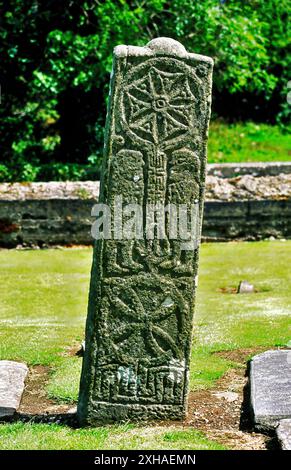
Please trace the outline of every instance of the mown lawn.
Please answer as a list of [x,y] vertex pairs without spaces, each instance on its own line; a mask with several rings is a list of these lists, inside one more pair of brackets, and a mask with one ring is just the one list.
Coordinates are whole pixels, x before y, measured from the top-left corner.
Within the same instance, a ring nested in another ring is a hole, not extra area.
[[150,449],[152,450],[166,449],[201,450],[222,450],[225,448],[217,443],[209,440],[199,431],[191,429],[175,428],[171,426],[164,427],[158,426],[151,427],[147,426],[120,425],[103,427],[99,427],[88,429],[73,429],[67,426],[51,424],[15,423],[13,424],[0,425],[0,436],[1,440],[0,445],[1,450],[19,449],[24,450],[35,450],[40,449],[53,450],[136,450]]
[[252,122],[231,124],[219,121],[213,121],[210,125],[208,148],[208,163],[215,163],[257,162],[279,161],[291,161],[291,133],[283,130],[278,126],[273,126],[266,124],[257,124]]
[[[267,348],[286,345],[291,338],[290,311],[287,306],[291,304],[290,279],[290,269],[291,241],[266,241],[264,242],[203,244],[201,250],[199,283],[192,355],[191,378],[191,390],[212,387],[216,380],[230,368],[239,365],[215,354],[219,351],[261,347]],[[92,252],[90,248],[38,251],[0,250],[1,275],[0,292],[0,359],[20,360],[32,365],[39,364],[51,366],[52,372],[47,389],[48,395],[58,401],[75,404],[77,398],[81,359],[67,354],[68,349],[83,339]],[[0,449],[142,449],[220,449],[220,445],[207,439],[203,434],[189,427],[150,426],[124,425],[75,430],[63,425],[15,423],[0,425]],[[230,293],[242,279],[247,280],[255,285],[257,293],[238,295]]]

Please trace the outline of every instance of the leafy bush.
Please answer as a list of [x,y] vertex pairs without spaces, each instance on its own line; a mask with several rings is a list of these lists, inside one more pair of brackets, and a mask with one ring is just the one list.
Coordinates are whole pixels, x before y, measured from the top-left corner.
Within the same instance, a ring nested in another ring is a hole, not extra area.
[[12,0],[1,4],[0,52],[1,56],[1,82],[2,96],[0,108],[0,180],[72,179],[88,177],[88,172],[97,175],[101,157],[106,102],[113,46],[120,43],[142,45],[155,36],[170,36],[182,42],[188,50],[212,56],[215,60],[213,115],[226,117],[231,120],[253,119],[259,121],[288,123],[289,108],[286,100],[290,66],[287,53],[288,45],[288,0],[206,0],[202,2],[190,0],[81,0],[77,2],[52,0],[40,2],[33,0]]

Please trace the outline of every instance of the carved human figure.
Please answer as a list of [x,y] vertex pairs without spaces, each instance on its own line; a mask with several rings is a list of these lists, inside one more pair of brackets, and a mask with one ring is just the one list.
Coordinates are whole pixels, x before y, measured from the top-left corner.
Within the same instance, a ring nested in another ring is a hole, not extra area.
[[[106,240],[104,243],[104,256],[107,275],[119,275],[131,272],[137,272],[143,269],[143,265],[134,260],[136,247],[139,242],[133,237],[130,239],[126,238],[124,231],[125,220],[123,220],[124,208],[130,205],[143,207],[144,179],[144,162],[142,153],[140,151],[124,149],[113,155],[109,168],[111,184],[108,190],[108,204],[112,209],[113,220],[119,220],[119,226],[116,227],[112,226],[115,240]],[[127,215],[132,218],[132,213]]]

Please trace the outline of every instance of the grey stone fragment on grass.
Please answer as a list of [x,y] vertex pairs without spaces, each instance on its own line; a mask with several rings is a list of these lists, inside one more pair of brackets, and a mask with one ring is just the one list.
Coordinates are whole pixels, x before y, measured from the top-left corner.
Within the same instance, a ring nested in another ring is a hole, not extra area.
[[0,361],[0,419],[7,419],[12,417],[17,410],[20,404],[24,388],[24,383],[28,372],[28,368],[25,364],[12,361],[2,360],[4,361]]
[[253,293],[254,291],[254,286],[247,281],[241,281],[238,287],[237,293],[241,294],[244,293]]
[[285,420],[281,420],[279,425],[276,430],[277,438],[279,442],[280,446],[282,450],[291,450],[291,419],[283,419]]
[[251,397],[251,404],[253,413],[254,425],[259,430],[270,430],[275,429],[279,422],[285,418],[291,418],[291,371],[290,350],[270,350],[256,356],[251,360],[250,375]]

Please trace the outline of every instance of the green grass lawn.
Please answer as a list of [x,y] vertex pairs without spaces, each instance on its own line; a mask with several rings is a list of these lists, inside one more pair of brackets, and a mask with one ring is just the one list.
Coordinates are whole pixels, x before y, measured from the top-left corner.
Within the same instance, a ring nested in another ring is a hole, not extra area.
[[[201,250],[200,271],[191,366],[191,390],[214,386],[216,380],[230,368],[238,365],[214,353],[219,351],[261,347],[266,349],[287,344],[291,337],[290,312],[288,308],[291,300],[290,283],[290,266],[291,242],[275,241],[263,242],[203,244]],[[92,249],[65,249],[61,250],[33,251],[0,250],[1,271],[0,294],[0,359],[21,360],[31,365],[40,364],[50,366],[52,371],[47,389],[48,395],[58,401],[75,404],[77,398],[81,359],[67,354],[67,349],[83,339]],[[15,423],[0,425],[0,449],[110,449],[218,449],[222,447],[191,427],[147,426],[126,425],[77,430],[61,425]],[[243,279],[255,284],[256,293],[239,295],[222,292],[235,287]]]
[[284,133],[279,126],[273,126],[266,124],[257,124],[252,122],[231,124],[218,121],[213,121],[210,125],[208,148],[208,163],[222,163],[253,162],[260,161],[264,162],[271,161],[291,161],[291,134],[286,131]]
[[73,429],[67,426],[63,426],[55,424],[14,423],[10,424],[0,425],[0,450],[8,450],[12,449],[31,450],[43,449],[48,450],[134,450],[142,450],[146,449],[155,450],[163,449],[204,450],[222,450],[225,448],[217,443],[209,440],[200,432],[190,428],[186,429],[169,426],[156,426],[152,427],[148,426],[134,426],[129,424],[125,425],[90,428],[91,429]]

